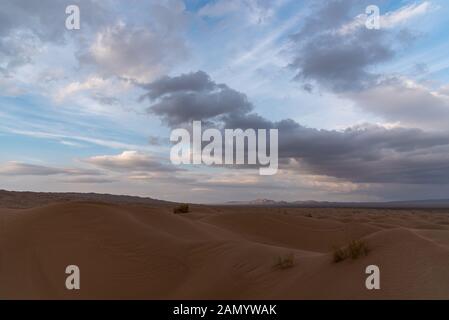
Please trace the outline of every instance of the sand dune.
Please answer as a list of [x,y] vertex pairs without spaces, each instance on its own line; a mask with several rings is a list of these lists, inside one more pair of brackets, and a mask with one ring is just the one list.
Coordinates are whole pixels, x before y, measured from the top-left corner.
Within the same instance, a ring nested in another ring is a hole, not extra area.
[[[21,209],[0,208],[0,298],[63,299],[99,298],[122,299],[140,298],[149,299],[379,299],[387,298],[424,299],[430,298],[449,299],[449,215],[443,211],[370,209],[219,207],[194,206],[191,213],[183,214],[172,214],[172,205],[133,205],[125,203],[65,202]],[[346,244],[353,239],[361,239],[366,242],[370,250],[368,255],[354,260],[350,259],[337,263],[333,263],[333,247]],[[79,265],[81,272],[81,291],[70,291],[65,289],[65,267],[71,264]],[[371,264],[379,265],[381,272],[381,290],[366,290],[365,285],[365,267]],[[291,253],[294,255],[294,266],[284,269],[275,267],[276,259]]]

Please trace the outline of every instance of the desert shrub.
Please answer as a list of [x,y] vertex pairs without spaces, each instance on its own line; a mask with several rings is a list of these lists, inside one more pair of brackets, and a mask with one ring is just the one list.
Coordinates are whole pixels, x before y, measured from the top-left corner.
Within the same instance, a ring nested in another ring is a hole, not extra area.
[[305,217],[313,218],[313,215],[311,213],[307,213],[306,215],[305,213]]
[[334,247],[333,260],[336,264],[337,263],[342,261],[346,259],[347,257],[347,250],[344,248],[340,248],[336,247],[335,249]]
[[337,263],[342,261],[348,258],[356,259],[360,257],[365,256],[368,254],[369,250],[367,245],[365,241],[359,240],[352,240],[347,246],[343,247],[338,247],[334,248],[333,259],[334,262]]
[[352,259],[356,259],[362,256],[366,256],[367,255],[369,250],[367,245],[364,241],[360,240],[354,240],[349,243],[347,250],[349,255]]
[[188,204],[182,204],[174,208],[173,212],[176,214],[183,213],[188,213],[190,211],[189,206]]
[[295,264],[295,258],[293,253],[290,253],[286,254],[278,256],[275,264],[275,268],[284,269],[292,268]]

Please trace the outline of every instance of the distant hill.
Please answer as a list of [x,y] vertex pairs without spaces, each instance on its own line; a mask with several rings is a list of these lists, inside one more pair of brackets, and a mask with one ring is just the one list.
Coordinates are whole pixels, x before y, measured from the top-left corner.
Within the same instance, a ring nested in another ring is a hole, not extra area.
[[57,202],[82,201],[85,202],[97,202],[117,204],[129,204],[152,205],[161,205],[174,204],[171,202],[144,197],[121,195],[102,194],[92,193],[60,193],[38,192],[21,192],[0,190],[0,207],[9,208],[27,208],[44,205]]
[[[146,197],[91,193],[64,193],[13,191],[0,190],[0,207],[7,208],[28,208],[55,203],[75,201],[88,202],[97,202],[115,204],[129,204],[159,206],[172,205],[177,203]],[[305,201],[294,201],[290,202],[267,199],[258,199],[249,201],[232,201],[220,204],[218,205],[239,206],[270,207],[315,208],[449,208],[449,199],[437,199],[406,201],[374,202],[338,202],[316,201],[311,200]]]
[[284,201],[278,201],[267,199],[255,199],[257,200],[245,201],[234,201],[226,202],[225,205],[246,206],[255,206],[278,207],[287,207],[310,208],[318,207],[327,208],[404,208],[449,208],[449,199],[433,199],[423,200],[401,201],[377,202],[339,202],[317,201],[310,200],[306,201],[294,201],[290,202]]

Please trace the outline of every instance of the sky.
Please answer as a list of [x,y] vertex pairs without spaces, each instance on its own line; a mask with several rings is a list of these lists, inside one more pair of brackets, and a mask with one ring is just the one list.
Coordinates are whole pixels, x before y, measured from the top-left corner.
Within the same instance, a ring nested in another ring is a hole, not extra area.
[[[449,9],[447,1],[332,0],[328,1],[198,0],[40,0],[1,0],[0,8],[0,189],[57,192],[91,192],[136,195],[181,202],[209,203],[266,198],[277,200],[378,201],[449,198]],[[189,126],[196,120],[220,129],[229,128],[277,129],[279,133],[279,169],[276,175],[262,176],[256,167],[244,166],[173,165],[170,161],[170,134],[172,130]],[[66,29],[66,8],[76,4],[80,10],[80,30]],[[380,11],[379,29],[366,28],[366,7],[376,5]]]

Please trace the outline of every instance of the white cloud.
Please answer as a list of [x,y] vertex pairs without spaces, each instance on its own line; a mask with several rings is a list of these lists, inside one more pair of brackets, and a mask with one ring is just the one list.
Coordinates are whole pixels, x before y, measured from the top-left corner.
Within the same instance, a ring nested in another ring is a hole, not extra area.
[[[419,4],[413,4],[404,6],[394,11],[388,12],[380,16],[380,29],[385,28],[389,29],[408,22],[414,18],[421,15],[428,13],[433,7],[429,1],[426,1]],[[364,13],[356,16],[354,20],[340,27],[337,32],[341,34],[348,34],[354,32],[357,28],[365,27],[365,23],[368,16]]]
[[285,0],[274,1],[273,3],[259,0],[219,0],[214,2],[208,3],[199,10],[199,16],[216,17],[221,17],[232,14],[241,15],[248,24],[263,24],[270,20],[275,14],[277,8],[285,4]]
[[418,16],[429,12],[432,7],[430,1],[425,1],[419,4],[416,3],[402,7],[395,11],[386,13],[386,14],[381,16],[380,27],[390,28],[394,27],[399,24],[404,23]]
[[363,91],[344,94],[356,102],[358,106],[364,110],[382,117],[387,121],[392,122],[399,122],[401,125],[433,130],[447,130],[447,120],[449,117],[449,97],[446,86],[436,90],[429,88],[410,79],[401,77],[403,78],[393,78],[385,80],[374,86]]
[[101,89],[105,88],[108,83],[108,81],[102,78],[95,76],[89,76],[86,80],[82,82],[78,81],[72,82],[65,86],[59,89],[56,93],[54,97],[57,102],[61,102],[67,97],[82,91],[97,89]]
[[125,142],[119,141],[108,139],[110,140],[98,138],[86,136],[82,136],[73,134],[63,134],[43,131],[35,130],[27,130],[17,129],[9,127],[4,126],[0,126],[1,131],[7,132],[19,135],[27,136],[35,138],[49,139],[58,141],[65,140],[78,141],[114,149],[131,149],[145,151],[151,151],[155,149],[145,145],[130,144]]
[[36,176],[62,175],[77,176],[97,176],[101,174],[98,171],[85,169],[73,168],[60,168],[19,162],[11,161],[0,165],[0,175],[19,176],[25,175]]
[[13,97],[18,96],[24,93],[25,91],[17,85],[17,83],[14,78],[1,78],[0,76],[0,95],[5,96],[11,96]]
[[172,24],[174,27],[163,29],[157,26],[146,25],[136,26],[121,21],[98,32],[94,40],[87,50],[79,54],[79,58],[82,65],[93,65],[100,75],[108,77],[115,76],[135,80],[141,82],[146,82],[154,79],[162,75],[170,69],[172,65],[180,61],[184,60],[187,55],[187,49],[181,36],[182,30],[183,11],[181,7],[176,10],[170,11],[170,15],[166,19],[173,19]]
[[142,153],[137,151],[125,151],[120,154],[116,155],[108,155],[94,156],[83,161],[105,169],[123,171],[156,171],[154,172],[163,171],[175,171],[177,168],[167,165],[161,163],[161,162],[147,154]]

